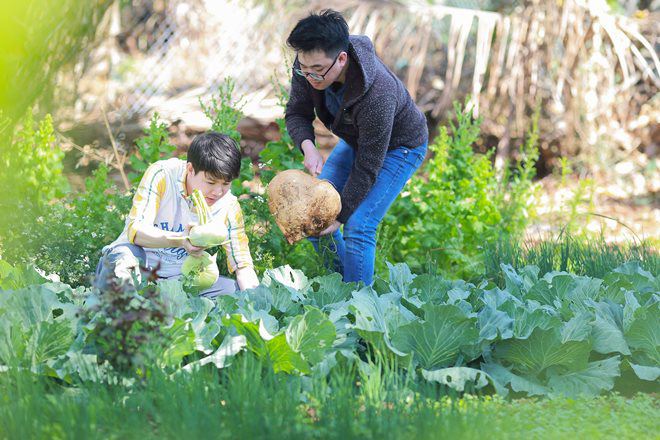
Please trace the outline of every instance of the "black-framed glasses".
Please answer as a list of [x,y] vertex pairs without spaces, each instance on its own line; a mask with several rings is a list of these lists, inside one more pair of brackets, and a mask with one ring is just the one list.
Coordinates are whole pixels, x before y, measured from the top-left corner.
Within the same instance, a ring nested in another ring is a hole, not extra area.
[[[304,77],[308,77],[315,81],[324,81],[325,77],[335,64],[338,58],[342,51],[340,51],[337,55],[328,69],[322,74],[311,72],[305,72],[298,68],[294,68],[294,72],[299,75]],[[298,57],[296,55],[296,61],[298,61]]]

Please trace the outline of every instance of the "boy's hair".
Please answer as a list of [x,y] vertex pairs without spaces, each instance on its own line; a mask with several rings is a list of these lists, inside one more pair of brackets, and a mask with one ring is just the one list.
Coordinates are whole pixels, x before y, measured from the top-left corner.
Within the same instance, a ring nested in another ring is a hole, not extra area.
[[221,179],[226,182],[230,182],[239,176],[241,164],[241,154],[238,144],[230,136],[211,131],[196,136],[193,140],[189,148],[187,155],[187,162],[191,163],[196,174],[202,170],[215,179]]
[[307,18],[300,19],[288,37],[287,44],[296,51],[303,52],[308,52],[318,50],[322,50],[327,56],[332,57],[336,56],[339,52],[348,50],[349,42],[349,28],[347,23],[343,16],[338,12],[331,9],[324,9],[319,14],[311,13]]

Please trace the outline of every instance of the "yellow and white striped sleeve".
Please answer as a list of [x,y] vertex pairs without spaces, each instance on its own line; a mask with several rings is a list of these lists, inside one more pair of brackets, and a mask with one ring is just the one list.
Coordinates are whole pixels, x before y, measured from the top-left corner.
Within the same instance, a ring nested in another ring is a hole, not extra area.
[[133,199],[132,207],[127,219],[127,226],[128,238],[131,243],[134,243],[138,225],[153,226],[157,214],[159,209],[161,200],[164,196],[166,187],[166,173],[160,164],[156,162],[147,169],[139,184]]
[[249,242],[245,229],[244,220],[241,208],[237,200],[229,209],[227,218],[228,236],[228,240],[222,245],[227,255],[227,266],[230,273],[234,273],[238,269],[249,267],[253,267],[253,261],[250,253]]

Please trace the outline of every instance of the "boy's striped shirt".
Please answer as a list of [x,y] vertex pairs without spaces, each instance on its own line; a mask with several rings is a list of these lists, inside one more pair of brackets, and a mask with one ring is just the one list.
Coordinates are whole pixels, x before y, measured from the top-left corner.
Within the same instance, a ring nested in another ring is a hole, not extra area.
[[[186,193],[186,161],[174,158],[156,162],[147,169],[135,193],[131,210],[127,218],[125,227],[121,235],[109,247],[124,243],[134,243],[138,224],[151,225],[160,229],[176,232],[183,232],[188,223],[197,223],[198,219],[190,199]],[[237,199],[230,191],[210,207],[213,220],[223,219],[220,223],[227,227],[228,239],[223,245],[226,254],[228,271],[233,274],[237,268],[253,267],[241,208]],[[160,263],[159,277],[166,278],[180,275],[182,262],[188,254],[183,248],[163,248],[153,249],[145,248],[147,255],[147,266],[154,267]]]

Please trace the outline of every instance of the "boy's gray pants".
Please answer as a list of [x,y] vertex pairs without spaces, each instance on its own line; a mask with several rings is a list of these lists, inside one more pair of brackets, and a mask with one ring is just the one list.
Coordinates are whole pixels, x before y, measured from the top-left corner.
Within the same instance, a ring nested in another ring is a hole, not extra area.
[[[105,250],[97,266],[94,282],[94,286],[102,290],[106,289],[108,281],[112,278],[118,279],[121,282],[133,283],[133,276],[136,275],[140,280],[140,262],[144,268],[146,265],[146,253],[142,247],[132,244],[121,244]],[[232,293],[238,291],[238,286],[235,280],[221,276],[214,285],[208,289],[201,292],[200,296],[212,299],[220,295]]]

